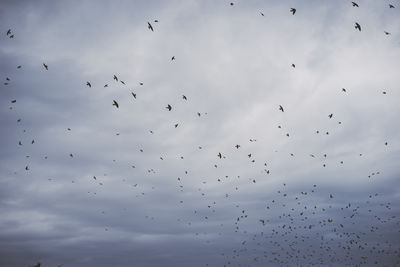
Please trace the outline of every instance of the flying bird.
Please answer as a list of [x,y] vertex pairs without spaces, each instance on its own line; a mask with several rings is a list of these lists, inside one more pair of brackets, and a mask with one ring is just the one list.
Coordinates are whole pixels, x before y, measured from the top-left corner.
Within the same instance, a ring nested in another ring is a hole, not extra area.
[[329,118],[332,118],[333,116],[333,114],[328,115]]
[[187,100],[187,97],[184,95],[182,95],[182,98],[185,100]]
[[280,104],[279,106],[279,111],[280,109],[283,113],[284,111],[284,110],[282,106]]
[[386,35],[390,35],[392,33],[385,31],[384,32]]
[[259,13],[263,16],[265,15],[261,12]]
[[296,12],[296,8],[292,8],[291,7],[290,12],[292,12],[293,16]]
[[222,158],[222,154],[219,152],[217,156],[221,159]]
[[43,65],[46,70],[48,70],[48,64],[47,66],[44,62]]
[[172,56],[171,61],[175,60],[175,56]]
[[359,5],[357,3],[353,2],[352,3],[353,7],[359,7]]
[[171,111],[172,107],[169,103],[166,108],[167,109],[170,111]]
[[11,34],[11,29],[8,29],[7,33],[6,34],[7,36]]
[[115,74],[113,77],[114,80],[118,81],[118,78]]
[[391,4],[389,4],[389,8],[395,8],[395,6]]
[[136,100],[136,93],[131,92],[131,93]]
[[296,67],[295,64],[291,64],[291,65],[294,69]]
[[148,29],[151,29],[149,30],[154,31],[152,26],[148,21]]
[[346,92],[346,89],[344,88],[341,89],[343,90],[341,91]]
[[361,31],[361,27],[359,23],[355,22],[355,29],[359,29],[357,30]]
[[23,66],[20,65],[16,67],[18,68],[16,69],[19,69]]
[[86,85],[90,87],[91,87],[91,84],[88,80],[86,84]]
[[113,99],[113,104],[111,104],[117,108],[119,108],[119,104],[114,100]]

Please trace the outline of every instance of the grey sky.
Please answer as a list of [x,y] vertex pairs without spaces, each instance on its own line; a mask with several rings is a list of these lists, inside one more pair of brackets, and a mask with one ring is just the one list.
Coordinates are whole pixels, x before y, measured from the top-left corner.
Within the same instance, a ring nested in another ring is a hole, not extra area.
[[[29,266],[39,262],[44,266],[225,266],[339,266],[360,264],[393,266],[400,264],[399,203],[400,148],[398,118],[400,111],[399,65],[400,59],[400,3],[385,1],[358,1],[359,7],[353,7],[350,1],[234,1],[190,1],[1,1],[0,8],[0,95],[1,148],[0,154],[0,266]],[[361,23],[362,31],[354,29],[355,22]],[[298,10],[294,16],[289,11],[293,6]],[[148,21],[153,25],[154,33],[147,28]],[[112,105],[114,99],[120,104],[118,109]],[[9,28],[14,36],[5,35]]]

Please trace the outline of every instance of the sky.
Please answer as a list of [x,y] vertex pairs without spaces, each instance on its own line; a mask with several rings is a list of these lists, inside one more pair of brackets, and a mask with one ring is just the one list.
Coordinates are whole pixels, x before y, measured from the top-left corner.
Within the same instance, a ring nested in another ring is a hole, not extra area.
[[[396,0],[360,0],[354,7],[351,1],[293,1],[226,0],[144,1],[13,1],[1,0],[0,5],[0,143],[0,266],[107,266],[391,266],[400,265],[400,129],[398,117],[400,113],[400,3]],[[355,28],[358,22],[362,31]]]

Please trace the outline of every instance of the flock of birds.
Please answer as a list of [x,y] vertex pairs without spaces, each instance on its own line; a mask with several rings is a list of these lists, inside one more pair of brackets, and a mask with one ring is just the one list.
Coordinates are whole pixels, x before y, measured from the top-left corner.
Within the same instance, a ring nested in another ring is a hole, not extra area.
[[[335,194],[322,195],[317,184],[309,185],[300,192],[294,192],[285,181],[278,191],[262,200],[266,204],[254,213],[254,208],[245,209],[246,203],[233,203],[228,199],[239,190],[239,184],[244,183],[240,176],[227,175],[223,178],[219,177],[212,181],[203,181],[197,191],[206,205],[191,212],[191,220],[177,219],[189,227],[196,222],[217,224],[219,215],[231,206],[235,215],[217,226],[219,236],[235,236],[233,240],[239,240],[230,251],[220,251],[219,255],[224,266],[360,266],[365,265],[400,266],[400,249],[398,241],[393,243],[392,237],[399,237],[399,221],[395,213],[391,212],[391,203],[382,201],[379,194],[374,192],[362,199],[356,199],[351,203],[334,202]],[[206,185],[211,182],[233,186],[233,191],[221,193],[224,200],[220,202],[207,198]],[[180,192],[184,192],[186,182],[190,183],[189,171],[184,169],[185,176],[177,177],[177,187]],[[219,151],[215,155],[215,161],[227,160],[229,154]],[[158,19],[147,23],[147,27],[152,32],[156,32],[153,23],[159,23]],[[264,162],[262,172],[266,175],[270,175],[269,163]],[[193,234],[202,240],[207,239],[207,234],[198,231]],[[93,180],[100,186],[105,185],[98,176],[93,175]],[[113,75],[112,81],[127,85],[117,75]],[[119,110],[120,104],[116,99],[112,99],[110,104]],[[255,163],[254,153],[246,153],[246,158]],[[14,32],[10,28],[6,33],[7,38],[14,38]],[[164,107],[166,112],[173,110],[173,106],[167,102]],[[381,228],[394,228],[392,233],[380,232]],[[286,108],[277,103],[277,112],[285,112]],[[254,184],[258,181],[249,177],[245,183]],[[239,151],[243,144],[236,144],[232,147]],[[361,31],[361,25],[355,21],[355,29]],[[137,92],[130,92],[133,99],[137,100]],[[379,175],[381,171],[374,171],[367,176]],[[296,14],[297,8],[290,8],[289,13]],[[219,162],[215,162],[212,168],[221,168]],[[49,64],[42,64],[45,71],[49,71]],[[17,99],[11,99],[11,105],[17,105]],[[30,166],[24,164],[26,173],[30,171]],[[11,79],[6,77],[5,86],[9,85]],[[181,99],[188,102],[187,96],[182,94]],[[147,192],[143,191],[135,197],[144,196]],[[92,88],[92,83],[88,80],[85,85]],[[335,114],[329,113],[327,119],[332,119]],[[359,7],[359,3],[351,2],[353,7]],[[157,173],[151,167],[147,173]],[[257,139],[251,138],[248,142],[257,142]],[[112,231],[111,227],[105,227],[105,231]],[[347,93],[346,88],[341,88],[342,93]],[[137,183],[131,185],[135,188],[140,187]],[[309,154],[311,158],[316,158],[316,154]],[[389,4],[389,8],[394,9],[395,5]],[[23,146],[22,141],[18,141],[18,146]],[[178,127],[180,123],[174,123],[174,128]],[[205,260],[205,266],[212,265]],[[176,60],[175,56],[171,56],[171,61]],[[323,154],[322,158],[327,158],[328,154]],[[73,158],[74,154],[70,152],[69,157]],[[185,203],[182,199],[177,205]],[[369,228],[359,226],[368,224]],[[96,195],[96,191],[87,193]],[[30,144],[35,144],[34,137]],[[198,118],[203,114],[197,112]],[[153,130],[149,130],[150,134],[154,134]],[[211,245],[213,241],[205,241]],[[22,123],[19,118],[16,123]],[[388,141],[382,145],[388,146]],[[139,153],[145,153],[142,148]],[[159,160],[165,160],[162,155]],[[326,168],[326,162],[321,165]],[[36,267],[42,266],[37,262]],[[110,86],[105,83],[104,88]],[[197,149],[204,149],[201,145]],[[391,34],[385,31],[386,36]],[[260,16],[265,16],[262,11]],[[18,65],[18,70],[23,67]],[[386,95],[386,90],[381,93]],[[316,130],[316,135],[321,132]],[[339,164],[344,164],[343,159]],[[295,156],[292,152],[290,156]]]

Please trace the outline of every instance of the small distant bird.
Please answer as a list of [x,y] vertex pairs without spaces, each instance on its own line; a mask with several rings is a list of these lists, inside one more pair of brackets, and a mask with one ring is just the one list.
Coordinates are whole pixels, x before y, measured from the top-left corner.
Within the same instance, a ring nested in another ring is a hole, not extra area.
[[11,34],[11,29],[8,29],[7,33],[6,34],[7,36]]
[[388,144],[388,142],[385,142],[386,147]]
[[29,170],[29,167],[27,166],[26,165],[25,170]]
[[152,26],[148,21],[148,29],[151,29],[149,30],[154,31]]
[[73,156],[72,152],[69,156],[72,158]]
[[280,109],[283,113],[284,111],[284,110],[282,106],[280,104],[279,106],[279,111]]
[[46,70],[48,70],[48,64],[47,66],[44,62],[43,65]]
[[88,80],[86,84],[86,85],[90,87],[91,87],[91,84]]
[[144,83],[142,82],[139,83],[142,87]]
[[237,144],[235,147],[238,149],[239,149],[240,145]]
[[176,129],[178,126],[178,124],[173,125],[175,126]]
[[395,8],[395,6],[391,4],[389,4],[389,8]]
[[385,31],[384,32],[386,35],[390,35],[392,33]]
[[125,85],[125,82],[121,80],[120,82]]
[[200,118],[201,114],[200,111],[199,113],[198,111],[197,114]]
[[113,77],[114,80],[118,81],[118,78],[115,74]]
[[184,95],[182,95],[182,98],[185,100],[187,100],[187,97]]
[[34,144],[36,142],[33,140],[32,139],[31,144]]
[[333,114],[328,115],[329,118],[332,118],[333,116]]
[[167,109],[170,111],[171,111],[172,107],[169,103],[166,108]]
[[291,8],[290,11],[293,15],[296,13],[296,8]]
[[355,29],[359,29],[357,30],[361,31],[361,27],[359,23],[355,22]]
[[16,103],[16,100],[12,100],[11,103]]
[[114,100],[113,99],[113,104],[111,104],[117,108],[119,108],[119,104]]
[[265,15],[261,12],[259,13],[263,16]]
[[175,56],[172,56],[171,61],[175,60]]
[[386,94],[386,91],[381,92],[384,94]]
[[295,64],[291,64],[291,65],[294,69],[296,67]]
[[359,7],[359,5],[357,3],[353,2],[352,3],[353,7]]
[[156,20],[153,21],[156,23],[160,22],[156,19]]
[[19,69],[23,66],[20,65],[16,67],[18,68],[16,69]]
[[341,89],[343,90],[341,91],[346,92],[346,89],[344,88]]
[[21,146],[22,144],[22,142],[20,140],[18,144]]
[[235,3],[231,2],[230,5],[233,6],[234,4]]
[[222,158],[222,154],[219,152],[217,156],[221,159]]
[[9,38],[14,38],[14,35],[10,35]]
[[136,100],[136,93],[131,92],[131,93]]

